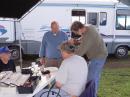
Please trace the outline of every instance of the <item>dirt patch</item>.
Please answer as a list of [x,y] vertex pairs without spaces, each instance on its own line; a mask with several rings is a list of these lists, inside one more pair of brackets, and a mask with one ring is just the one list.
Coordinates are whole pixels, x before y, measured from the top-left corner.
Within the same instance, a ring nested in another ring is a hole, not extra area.
[[[107,59],[106,63],[104,67],[107,68],[125,68],[130,67],[130,55],[126,58],[122,59],[118,59],[113,56],[109,56]],[[23,61],[23,67],[27,67],[31,65],[31,62],[37,61],[35,60],[39,57],[37,56],[24,56]],[[15,61],[16,65],[20,65],[19,59],[18,61]]]
[[126,58],[120,59],[116,58],[113,56],[109,56],[105,65],[106,68],[123,68],[130,67],[130,55]]

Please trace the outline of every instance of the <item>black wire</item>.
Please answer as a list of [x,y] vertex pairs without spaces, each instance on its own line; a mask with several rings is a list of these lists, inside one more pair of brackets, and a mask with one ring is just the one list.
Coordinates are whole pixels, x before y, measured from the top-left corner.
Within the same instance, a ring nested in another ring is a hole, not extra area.
[[56,97],[60,96],[61,97],[60,92],[60,87]]
[[[56,94],[58,95],[55,97],[59,97],[57,96],[62,97],[61,96],[59,93],[58,91],[58,93],[54,91],[50,91],[51,92]],[[46,93],[49,92],[49,91],[47,91],[43,92],[40,96],[41,97]],[[49,97],[49,96],[48,95],[48,97]]]
[[[53,86],[54,88],[55,83],[50,87],[49,91],[47,91],[43,92],[40,96],[41,97],[46,93],[48,92],[47,97],[49,97],[50,92],[57,94],[58,95],[55,97],[59,97],[58,96],[61,97],[60,92],[60,88],[58,92],[58,93],[54,91],[52,91]],[[45,89],[43,87],[43,89],[41,91]],[[36,95],[32,96],[35,97],[35,96]]]
[[46,92],[50,92],[48,91],[44,92],[39,96],[42,97],[42,95],[46,93]]
[[50,88],[48,92],[47,97],[49,97],[50,92],[54,86],[56,84],[54,83]]
[[[51,92],[53,92],[58,95],[55,97],[59,97],[57,96],[61,97],[61,95],[60,95],[58,91],[58,93],[54,91]],[[60,92],[60,89],[59,90]]]

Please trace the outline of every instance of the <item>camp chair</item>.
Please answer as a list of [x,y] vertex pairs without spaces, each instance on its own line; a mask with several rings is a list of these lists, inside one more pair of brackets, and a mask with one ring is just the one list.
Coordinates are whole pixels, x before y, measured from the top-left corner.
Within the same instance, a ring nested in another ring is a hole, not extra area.
[[87,82],[85,89],[81,94],[79,97],[95,97],[95,91],[96,93],[95,88],[95,81],[91,80],[92,81]]

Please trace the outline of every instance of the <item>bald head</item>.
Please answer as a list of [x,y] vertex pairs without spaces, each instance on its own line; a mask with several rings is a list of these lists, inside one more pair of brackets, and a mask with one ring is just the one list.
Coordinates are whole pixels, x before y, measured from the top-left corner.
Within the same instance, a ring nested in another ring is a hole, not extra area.
[[59,32],[59,26],[58,22],[54,21],[52,22],[51,23],[51,28],[52,32],[56,33]]

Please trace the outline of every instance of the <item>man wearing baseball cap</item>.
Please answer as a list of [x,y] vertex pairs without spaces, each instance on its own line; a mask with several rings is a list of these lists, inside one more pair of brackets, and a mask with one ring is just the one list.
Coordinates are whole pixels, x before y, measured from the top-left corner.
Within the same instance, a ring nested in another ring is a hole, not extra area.
[[8,47],[0,47],[0,72],[5,71],[11,71],[16,72],[15,64],[14,64],[13,60],[10,60],[11,54],[11,52]]

